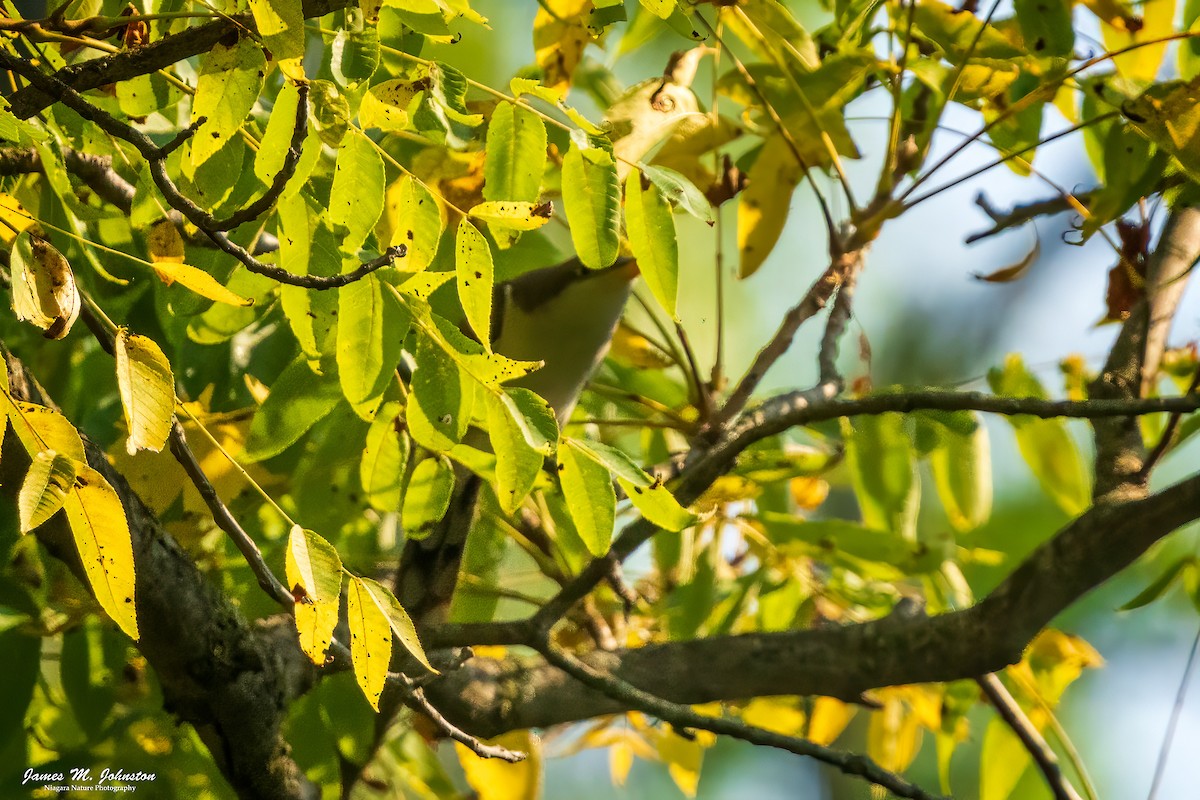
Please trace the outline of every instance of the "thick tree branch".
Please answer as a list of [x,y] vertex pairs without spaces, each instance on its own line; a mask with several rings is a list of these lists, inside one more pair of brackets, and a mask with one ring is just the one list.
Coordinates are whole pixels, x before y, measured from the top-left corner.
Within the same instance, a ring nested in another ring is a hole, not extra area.
[[[286,655],[265,646],[228,598],[210,584],[111,465],[102,450],[84,440],[88,464],[105,476],[122,500],[131,533],[136,571],[136,600],[141,639],[135,644],[156,672],[162,687],[165,709],[196,728],[226,778],[242,798],[310,799],[320,795],[292,759],[280,731],[288,701],[306,690],[308,684],[288,684],[287,678],[311,677],[312,673],[281,669]],[[68,563],[86,585],[71,532],[58,516],[38,530],[38,537],[55,556]],[[49,401],[16,360],[6,354],[13,396],[44,404]],[[13,440],[5,448],[5,470],[25,470],[17,460],[24,450]]]
[[[1019,660],[1028,642],[1061,612],[1093,588],[1119,572],[1171,531],[1200,517],[1200,474],[1149,497],[1093,507],[1036,550],[990,595],[972,608],[931,617],[897,614],[862,624],[787,632],[738,635],[658,644],[625,651],[589,653],[584,662],[672,703],[696,704],[771,695],[825,695],[858,702],[863,692],[883,686],[955,680],[995,672]],[[501,661],[474,658],[461,669],[429,682],[426,694],[450,720],[476,735],[490,737],[511,729],[547,726],[630,710],[630,705],[583,687],[561,671],[541,661]]]
[[[1148,394],[1157,380],[1158,369],[1171,323],[1187,283],[1186,278],[1200,255],[1200,209],[1183,207],[1172,210],[1163,228],[1158,244],[1147,265],[1143,295],[1123,324],[1102,372],[1090,387],[1090,396],[1103,400],[1136,398]],[[1096,448],[1094,496],[1098,502],[1144,496],[1146,492],[1145,450],[1140,429],[1135,418],[1094,421]]]
[[[81,92],[124,81],[164,69],[179,61],[208,52],[224,38],[255,28],[252,16],[248,14],[234,14],[197,27],[190,27],[146,45],[64,68],[55,74],[60,81],[76,91]],[[60,99],[54,93],[33,84],[14,93],[10,99],[12,113],[21,119],[28,119]],[[353,0],[303,0],[303,12],[306,20],[354,5]]]

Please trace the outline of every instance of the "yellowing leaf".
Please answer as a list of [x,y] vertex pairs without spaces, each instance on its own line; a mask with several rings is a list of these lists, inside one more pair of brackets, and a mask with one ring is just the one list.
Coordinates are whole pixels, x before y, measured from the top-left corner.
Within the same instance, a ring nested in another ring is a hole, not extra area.
[[387,189],[383,214],[376,228],[377,238],[391,246],[403,244],[407,249],[406,257],[396,265],[407,271],[422,271],[431,263],[437,252],[444,224],[441,209],[436,199],[425,185],[409,175],[404,175]]
[[185,257],[185,251],[184,242],[177,227],[172,221],[164,219],[153,224],[147,235],[147,246],[151,261],[156,263],[163,262],[179,264],[183,262]]
[[6,247],[11,246],[19,234],[33,227],[37,223],[32,214],[14,197],[6,193],[0,192],[0,236],[0,242]]
[[235,294],[222,285],[206,272],[190,265],[165,261],[160,261],[153,264],[153,268],[160,279],[167,285],[178,282],[198,295],[214,301],[237,306],[253,306],[253,301]]
[[414,81],[400,79],[388,80],[375,85],[364,95],[359,110],[359,123],[364,130],[374,128],[387,132],[401,131],[410,127],[410,117],[409,110],[414,100],[429,88],[429,81],[427,77]]
[[592,38],[587,26],[588,15],[592,6],[591,0],[548,0],[544,6],[540,7],[534,21],[533,36],[536,62],[543,71],[545,84],[548,88],[565,90],[569,88],[575,71],[582,59],[584,50]]
[[487,201],[473,206],[467,214],[488,224],[520,231],[529,231],[542,227],[552,217],[552,210],[548,204],[538,204],[530,202],[506,201]]
[[301,648],[317,666],[323,666],[338,617],[342,570],[341,560],[335,548],[327,541],[312,531],[300,528],[297,524],[290,531],[285,567],[288,584],[297,600],[293,610]]
[[65,497],[63,507],[79,553],[80,560],[93,593],[100,606],[129,637],[136,640],[139,636],[135,602],[135,571],[131,539],[123,507],[117,494],[100,473],[79,463],[74,485]]
[[494,264],[489,244],[477,228],[464,218],[459,223],[456,239],[456,270],[458,294],[468,321],[478,340],[490,351],[490,335],[494,282]]
[[10,253],[11,291],[14,311],[19,319],[29,322],[43,330],[46,338],[61,339],[65,337],[79,314],[81,301],[69,263],[51,244],[29,232],[23,232],[16,240]]
[[56,453],[51,449],[35,454],[23,481],[18,496],[18,508],[21,533],[28,533],[54,515],[62,506],[67,492],[74,484],[76,473],[76,462],[69,457]]
[[[1133,33],[1108,25],[1102,25],[1104,47],[1111,52],[1144,42],[1158,40],[1173,33],[1176,4],[1175,0],[1148,0],[1138,5],[1142,18],[1142,25]],[[1112,62],[1120,75],[1147,84],[1155,81],[1169,42],[1162,42],[1138,47],[1113,58]]]
[[855,707],[834,698],[821,696],[814,700],[810,713],[806,738],[820,745],[831,745],[846,727],[855,714]]
[[217,152],[239,129],[257,100],[265,78],[266,61],[260,45],[252,38],[246,35],[231,46],[217,44],[202,57],[192,109],[193,119],[206,119],[191,140],[191,163],[195,166],[201,165]]
[[258,32],[263,36],[263,43],[277,61],[300,58],[304,55],[305,47],[304,15],[301,0],[249,0],[251,9]]
[[802,178],[802,173],[795,158],[781,136],[773,136],[764,144],[748,174],[747,188],[739,195],[738,209],[737,239],[740,256],[739,276],[745,278],[755,273],[773,250],[782,232],[788,216],[791,195]]
[[354,135],[342,141],[335,165],[334,177],[329,199],[329,220],[348,230],[342,245],[343,251],[352,255],[357,253],[382,213],[384,205],[385,169],[373,142],[364,135]]
[[170,364],[156,343],[147,337],[129,333],[127,329],[120,328],[117,335],[115,356],[118,385],[128,429],[127,450],[131,454],[143,449],[159,452],[165,444],[170,433],[174,412],[175,395],[173,377]]
[[699,737],[685,738],[673,732],[664,731],[657,737],[655,742],[660,759],[667,764],[669,775],[683,794],[693,799],[697,793],[704,751],[704,747]]
[[789,736],[798,736],[803,734],[806,717],[804,713],[797,705],[794,699],[774,697],[760,697],[749,702],[741,709],[740,716],[747,724]]
[[5,392],[0,394],[0,400],[4,405],[4,413],[31,458],[40,452],[51,450],[69,457],[78,462],[84,462],[85,456],[82,442],[77,431],[66,418],[53,409],[22,401],[15,401]]
[[363,578],[362,582],[369,592],[374,602],[381,608],[387,619],[389,627],[400,644],[428,670],[436,674],[438,671],[430,664],[417,635],[415,627],[410,617],[390,590],[373,580]]
[[357,682],[374,709],[379,712],[379,699],[385,684],[391,653],[392,638],[387,618],[379,604],[375,600],[365,579],[351,575],[347,591],[347,616],[351,640],[350,645],[353,669]]
[[496,745],[527,754],[527,758],[521,762],[510,763],[497,759],[480,758],[462,744],[456,744],[456,751],[467,781],[477,794],[479,800],[536,800],[541,796],[542,780],[542,756],[540,739],[530,731],[512,731],[485,742]]

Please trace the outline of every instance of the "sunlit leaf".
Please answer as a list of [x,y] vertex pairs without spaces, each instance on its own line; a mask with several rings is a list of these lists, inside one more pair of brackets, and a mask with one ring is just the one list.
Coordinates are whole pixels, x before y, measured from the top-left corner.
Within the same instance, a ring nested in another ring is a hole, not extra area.
[[390,590],[373,580],[364,578],[360,580],[372,599],[384,613],[389,626],[397,641],[430,672],[437,673],[430,663],[419,640],[414,624],[408,614]]
[[625,184],[625,218],[627,235],[640,272],[654,297],[671,318],[676,319],[676,298],[678,290],[678,247],[672,211],[656,184],[649,182],[644,189],[642,172],[632,170]]
[[595,556],[603,556],[608,550],[612,536],[615,517],[615,495],[608,469],[600,464],[576,440],[566,439],[558,451],[558,477],[572,522],[589,551]]
[[11,292],[14,311],[19,319],[29,322],[42,330],[47,338],[62,339],[67,335],[79,314],[81,301],[72,270],[66,259],[47,241],[27,231],[16,237],[10,256]]
[[348,231],[341,247],[349,254],[356,253],[382,213],[384,206],[384,190],[385,174],[382,161],[373,144],[365,136],[353,135],[343,141],[338,153],[329,203],[329,220],[335,224],[343,226]]
[[174,380],[170,364],[158,345],[150,338],[131,333],[122,327],[117,333],[115,348],[117,380],[128,430],[127,450],[131,454],[143,449],[159,452],[166,443],[174,416],[175,397]]
[[413,539],[421,539],[428,535],[432,526],[445,515],[449,507],[454,485],[454,472],[446,456],[432,456],[423,460],[415,467],[404,492],[401,519],[408,536]]
[[459,223],[456,239],[456,269],[458,294],[469,324],[479,340],[490,349],[490,335],[494,281],[494,264],[489,244],[477,228],[464,218]]
[[400,410],[398,403],[384,403],[371,425],[362,454],[359,473],[361,485],[371,506],[382,512],[400,511],[402,497],[401,492],[405,466],[411,445],[408,435],[400,430],[397,415]]
[[301,648],[317,666],[323,666],[337,624],[342,578],[342,563],[336,549],[327,541],[314,532],[297,526],[292,528],[289,536],[285,567],[288,584],[297,600],[293,610]]
[[527,109],[508,103],[501,103],[494,111],[488,126],[484,175],[483,198],[488,201],[517,201],[533,203],[538,199],[543,175],[547,160],[547,137],[545,125],[541,118]]
[[373,708],[379,712],[379,700],[385,684],[391,655],[392,636],[387,617],[364,578],[350,576],[347,591],[347,617],[350,635],[350,645],[353,669],[357,682]]
[[301,0],[249,0],[250,7],[258,32],[263,38],[263,43],[276,60],[300,58],[304,55],[305,47],[304,14]]
[[190,265],[168,261],[155,261],[152,266],[159,277],[167,286],[177,282],[197,294],[210,300],[236,306],[249,306],[253,304],[252,300],[240,296],[232,292],[206,272]]
[[[192,119],[205,118],[192,140],[191,153],[192,165],[199,166],[208,160],[237,132],[257,101],[265,78],[266,60],[260,45],[250,36],[240,38],[231,46],[216,44],[202,57],[192,109]],[[282,3],[289,0],[277,0]]]
[[439,204],[426,186],[409,175],[404,175],[387,189],[384,213],[377,227],[377,235],[381,242],[387,242],[389,246],[404,245],[407,249],[407,255],[399,265],[404,270],[423,271],[432,261],[437,252],[444,224]]
[[27,533],[45,522],[61,508],[67,493],[74,484],[77,472],[76,461],[69,457],[57,453],[52,450],[46,450],[35,454],[21,486],[18,496],[18,508],[21,532]]
[[339,381],[344,395],[359,416],[369,421],[373,419],[388,385],[395,380],[394,372],[400,359],[402,344],[408,329],[408,317],[391,296],[381,290],[379,279],[373,274],[339,289],[337,340],[337,360]]
[[541,205],[530,202],[498,201],[486,201],[472,207],[469,212],[470,216],[486,223],[490,226],[522,231],[536,230],[546,224],[551,219],[552,209],[547,205]]
[[538,736],[529,730],[510,732],[485,742],[490,745],[499,746],[527,754],[527,759],[516,763],[509,763],[499,759],[482,758],[463,745],[456,743],[456,751],[467,782],[480,800],[536,800],[541,796],[543,771],[542,767],[541,742]]
[[562,187],[565,210],[575,247],[581,261],[590,268],[599,269],[612,265],[618,256],[620,220],[620,190],[615,163],[611,152],[602,147],[590,147],[582,149],[573,141],[564,159],[562,171]]
[[135,597],[134,559],[130,534],[123,507],[117,494],[100,473],[80,463],[77,468],[74,485],[65,497],[63,506],[88,582],[99,605],[129,637],[136,640],[139,636]]
[[745,278],[755,273],[774,249],[787,220],[791,194],[802,178],[803,173],[785,141],[780,136],[773,136],[764,144],[749,171],[747,188],[739,195],[738,210],[737,238],[740,257],[739,276]]

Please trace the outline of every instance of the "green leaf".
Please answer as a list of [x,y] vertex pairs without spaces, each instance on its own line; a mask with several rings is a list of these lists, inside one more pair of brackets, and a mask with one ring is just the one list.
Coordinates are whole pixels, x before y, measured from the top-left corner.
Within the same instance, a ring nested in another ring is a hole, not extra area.
[[249,0],[250,7],[258,32],[263,38],[263,44],[271,53],[274,60],[302,58],[305,50],[304,14],[301,0]]
[[678,247],[672,211],[658,187],[652,181],[643,189],[643,174],[637,170],[631,170],[625,184],[625,212],[626,230],[632,251],[641,274],[654,297],[671,318],[678,321],[676,306],[678,287]]
[[395,369],[400,360],[403,341],[408,331],[409,317],[390,295],[385,296],[381,289],[379,278],[373,274],[339,289],[337,340],[337,359],[339,380],[344,395],[359,416],[368,421],[373,419],[387,388],[394,378]]
[[[496,457],[496,494],[502,510],[509,515],[513,514],[521,505],[533,487],[544,460],[546,453],[533,448],[526,440],[525,431],[529,426],[522,412],[507,394],[485,393],[488,431],[492,449]],[[543,406],[550,415],[551,425],[554,418],[548,407]]]
[[334,148],[339,148],[349,129],[352,113],[349,101],[334,82],[323,80],[313,80],[310,85],[310,94],[313,105],[312,117],[318,136],[323,143]]
[[131,456],[139,450],[161,451],[170,434],[175,408],[174,380],[169,362],[157,344],[147,337],[129,333],[126,328],[120,328],[116,337],[115,356],[118,385],[128,431],[127,450]]
[[100,606],[130,638],[137,640],[139,636],[135,597],[135,570],[131,539],[123,507],[117,494],[100,473],[80,462],[73,487],[66,494],[63,507],[91,590]]
[[680,208],[694,217],[711,225],[715,223],[715,217],[711,203],[692,181],[681,173],[668,167],[639,164],[638,168],[647,179],[658,188],[670,204]]
[[665,20],[670,17],[676,6],[676,0],[640,0],[642,6],[650,12],[661,19]]
[[[280,266],[297,275],[331,276],[340,273],[343,259],[335,232],[323,222],[324,212],[315,206],[315,202],[298,193],[283,200],[279,205],[278,214],[282,226],[279,258]],[[281,306],[303,353],[314,362],[334,349],[339,297],[336,292],[310,290],[295,286],[284,286],[280,288]]]
[[1073,52],[1075,33],[1072,22],[1072,4],[1061,0],[1014,0],[1014,8],[1026,46],[1032,54],[1038,57],[1069,57]]
[[866,526],[847,520],[834,519],[809,521],[791,514],[767,511],[760,514],[759,519],[766,527],[770,541],[783,548],[794,542],[800,542],[829,553],[845,554],[857,559],[886,564],[902,564],[912,553],[912,545],[900,539],[890,532]]
[[905,539],[914,540],[916,533],[916,517],[920,496],[913,448],[905,428],[903,414],[888,414],[856,417],[852,422],[843,419],[842,427],[846,448],[846,461],[861,511],[864,525],[870,528],[889,531]]
[[604,555],[610,547],[615,520],[615,495],[608,469],[599,463],[577,440],[564,439],[558,451],[558,476],[569,514],[576,529],[591,554],[597,557]]
[[460,581],[451,600],[450,620],[454,622],[479,622],[491,620],[496,612],[499,596],[495,591],[489,591],[490,587],[497,585],[509,535],[495,502],[486,486],[479,496],[484,505],[483,509],[472,526],[463,551],[460,574],[472,576],[470,581]]
[[547,135],[545,125],[541,118],[529,110],[510,103],[501,103],[493,113],[487,131],[483,195],[486,201],[520,201],[534,203],[538,198],[547,160]]
[[331,48],[331,70],[336,81],[342,86],[351,87],[371,78],[379,66],[380,48],[378,32],[375,27],[360,27],[354,30],[342,28],[335,35]]
[[52,517],[62,506],[67,493],[74,484],[77,472],[75,460],[50,450],[36,453],[22,483],[18,497],[18,509],[21,533],[28,533]]
[[[1073,516],[1083,512],[1090,504],[1090,485],[1082,456],[1062,419],[1042,419],[1021,415],[1007,417],[1014,430],[1018,446],[1022,456],[1041,485],[1062,509]],[[993,391],[1000,396],[1046,398],[1047,394],[1038,379],[1027,370],[1020,356],[1013,354],[1007,357],[1003,369],[991,369],[987,378]]]
[[418,540],[427,537],[435,523],[442,519],[449,507],[454,485],[454,471],[448,459],[443,454],[423,459],[414,469],[404,493],[401,520],[410,539]]
[[329,414],[343,397],[340,386],[327,378],[322,378],[314,374],[302,356],[290,363],[272,385],[270,394],[258,409],[252,421],[243,459],[249,461],[257,461],[273,457],[294,444],[318,422]]
[[387,617],[368,584],[368,579],[351,576],[347,591],[347,617],[351,640],[350,645],[353,669],[357,682],[373,708],[379,712],[379,699],[385,685],[391,654],[392,637]]
[[651,522],[666,530],[675,531],[681,530],[694,522],[694,516],[680,505],[658,477],[651,477],[624,452],[598,441],[570,439],[570,443],[606,469],[616,474],[618,482],[634,506]]
[[1173,562],[1157,577],[1132,599],[1120,606],[1118,610],[1126,611],[1144,607],[1161,597],[1175,582],[1185,569],[1194,571],[1196,567],[1196,561],[1194,557],[1182,557]]
[[1153,86],[1137,98],[1124,104],[1121,110],[1131,121],[1138,132],[1171,154],[1193,180],[1200,181],[1200,104],[1196,101],[1200,93],[1200,74],[1187,81],[1173,81]]
[[620,208],[620,189],[615,162],[609,149],[597,145],[581,150],[573,140],[563,162],[562,173],[562,191],[565,210],[573,242],[580,260],[589,268],[598,269],[609,266],[615,262],[619,251]]
[[427,187],[421,182],[408,175],[404,175],[390,186],[387,191],[384,215],[379,225],[378,238],[392,246],[403,244],[407,249],[407,254],[400,265],[404,270],[421,271],[427,268],[436,255],[444,227],[444,222],[439,204]]
[[957,425],[938,424],[937,420],[943,415],[931,414],[921,417],[918,423],[927,419],[937,428],[937,443],[929,455],[931,470],[939,497],[952,526],[960,532],[967,532],[986,522],[991,512],[993,488],[989,440],[986,429],[977,415],[970,412],[955,412]]
[[252,37],[244,37],[232,46],[217,44],[202,57],[192,109],[193,119],[206,118],[191,141],[191,159],[194,166],[202,164],[218,151],[239,129],[256,102],[264,82],[266,60],[259,44]]
[[456,239],[456,270],[458,294],[469,324],[479,340],[490,351],[490,335],[494,281],[494,266],[491,251],[487,241],[475,226],[464,217],[459,223]]
[[342,576],[342,562],[335,548],[326,540],[314,532],[296,525],[290,530],[285,566],[286,578],[296,600],[294,615],[301,648],[318,667],[324,665],[338,618]]
[[[299,96],[296,86],[290,81],[284,83],[277,95],[255,158],[254,171],[257,178],[266,185],[271,185],[277,173],[281,170],[293,137]],[[310,150],[312,143],[306,143],[306,150]]]
[[407,415],[409,430],[415,441],[430,450],[443,453],[462,439],[470,422],[474,397],[474,384],[465,380],[458,365],[444,354],[440,347],[427,336],[421,336],[418,341],[417,354],[417,367],[414,371]]
[[362,135],[355,135],[344,140],[338,154],[329,204],[329,220],[335,224],[345,227],[348,232],[342,244],[343,251],[351,255],[357,253],[383,211],[385,175],[383,163],[372,142]]
[[398,415],[401,409],[398,403],[390,402],[383,405],[369,428],[359,468],[360,482],[369,504],[378,511],[386,513],[399,511],[401,507],[403,477],[411,445],[407,434],[398,429]]

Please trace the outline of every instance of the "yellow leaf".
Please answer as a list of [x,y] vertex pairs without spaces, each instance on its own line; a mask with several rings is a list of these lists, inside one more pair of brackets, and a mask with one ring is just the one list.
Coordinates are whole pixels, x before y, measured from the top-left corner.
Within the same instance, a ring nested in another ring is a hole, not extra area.
[[757,271],[775,247],[787,221],[791,195],[803,175],[794,156],[781,136],[772,136],[763,146],[747,177],[747,188],[739,196],[737,238],[740,257],[739,277],[745,278]]
[[373,596],[364,579],[351,576],[347,592],[347,614],[351,640],[350,645],[353,669],[357,681],[374,710],[379,711],[379,699],[385,684],[391,653],[392,640],[387,618]]
[[128,430],[127,450],[131,455],[140,450],[161,451],[169,436],[174,415],[174,383],[170,364],[156,343],[150,338],[130,333],[123,327],[117,333],[115,355],[118,386]]
[[802,735],[806,718],[804,712],[797,708],[795,698],[761,697],[752,700],[741,709],[740,715],[746,724],[789,736]]
[[135,640],[139,637],[135,603],[135,577],[133,551],[125,513],[118,496],[101,474],[80,463],[74,484],[64,500],[64,510],[78,550],[80,560],[93,593],[100,606],[128,636]]
[[644,336],[634,331],[622,321],[614,334],[609,352],[609,356],[641,369],[662,369],[674,364],[670,356]]
[[315,664],[323,666],[338,618],[342,571],[342,564],[336,549],[327,541],[315,533],[295,525],[290,532],[285,567],[288,584],[296,599],[294,614],[301,648]]
[[633,765],[634,755],[632,746],[627,741],[621,741],[612,745],[609,749],[609,765],[611,778],[614,785],[620,787],[624,786]]
[[11,246],[19,234],[36,226],[36,221],[32,214],[14,197],[6,193],[0,192],[0,242],[6,247]]
[[656,744],[659,757],[668,767],[668,773],[684,795],[691,798],[696,797],[703,758],[704,747],[697,738],[688,739],[669,731],[662,731],[657,738]]
[[542,227],[552,217],[552,209],[549,204],[511,201],[486,201],[476,205],[469,210],[468,215],[489,224],[520,231],[529,231]]
[[184,262],[185,254],[184,242],[177,227],[172,221],[164,219],[153,224],[147,235],[147,247],[151,260],[156,263],[163,262],[179,264]]
[[807,738],[820,745],[828,745],[835,741],[846,727],[855,714],[856,708],[832,697],[817,697],[813,703],[808,724]]
[[367,588],[373,600],[384,614],[390,628],[403,647],[431,672],[438,673],[429,662],[417,635],[415,627],[411,619],[390,590],[373,580],[363,578],[362,582]]
[[479,800],[535,800],[540,796],[542,780],[542,758],[540,738],[528,730],[510,732],[485,742],[528,754],[526,760],[516,763],[510,763],[497,759],[487,759],[479,757],[462,744],[456,744],[456,750],[468,783],[476,792]]
[[[1174,32],[1175,0],[1148,0],[1140,5],[1142,16],[1142,25],[1132,33],[1109,24],[1102,25],[1104,47],[1110,52],[1126,48],[1138,43],[1160,39]],[[1118,73],[1125,77],[1148,84],[1155,80],[1169,42],[1163,42],[1140,47],[1113,58],[1112,62]]]
[[921,740],[921,729],[917,715],[909,712],[900,692],[885,689],[879,693],[884,707],[872,714],[869,725],[867,751],[885,770],[903,772],[916,756]]
[[15,432],[31,458],[44,451],[53,451],[82,463],[85,459],[82,442],[78,433],[68,420],[58,412],[46,407],[12,399],[8,392],[0,393],[0,401],[4,406],[3,413],[9,420]]
[[533,34],[536,62],[544,72],[543,83],[550,89],[566,90],[570,87],[574,72],[582,60],[584,50],[592,38],[586,24],[592,5],[591,0],[547,0],[539,9],[534,21]]
[[822,505],[828,496],[830,488],[828,483],[823,478],[807,476],[793,477],[789,482],[789,490],[793,501],[801,510],[812,511]]
[[28,533],[49,519],[62,507],[66,493],[74,484],[77,471],[75,460],[47,449],[35,455],[23,481],[18,496],[18,507],[21,533]]
[[206,272],[190,265],[165,261],[158,261],[153,264],[154,270],[166,285],[178,282],[198,295],[214,301],[237,306],[253,306],[253,300],[244,298],[227,289]]
[[11,289],[13,308],[18,318],[29,322],[43,330],[46,338],[61,339],[65,337],[79,314],[81,301],[71,268],[65,257],[44,239],[25,232],[17,237],[10,254]]

